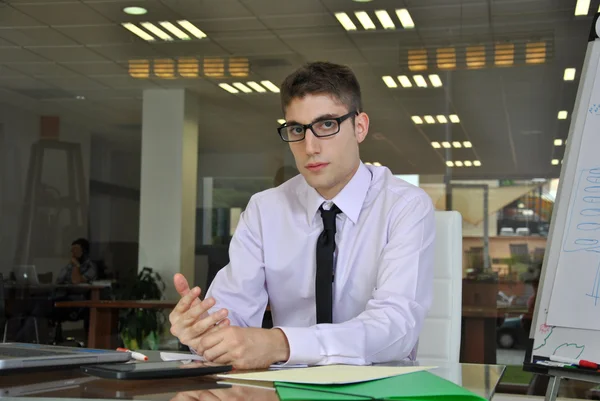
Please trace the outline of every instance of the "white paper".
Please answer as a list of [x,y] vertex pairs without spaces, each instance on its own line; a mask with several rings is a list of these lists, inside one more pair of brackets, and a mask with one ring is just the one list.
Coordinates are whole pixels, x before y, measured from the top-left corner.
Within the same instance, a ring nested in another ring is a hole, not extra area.
[[178,353],[160,352],[160,356],[163,361],[205,361],[204,357],[200,355],[189,353]]
[[380,379],[395,376],[433,369],[436,366],[407,366],[401,367],[379,366],[330,365],[295,369],[275,370],[235,374],[218,374],[217,376],[224,379],[228,379],[270,382],[282,382],[312,384],[343,384],[356,383]]

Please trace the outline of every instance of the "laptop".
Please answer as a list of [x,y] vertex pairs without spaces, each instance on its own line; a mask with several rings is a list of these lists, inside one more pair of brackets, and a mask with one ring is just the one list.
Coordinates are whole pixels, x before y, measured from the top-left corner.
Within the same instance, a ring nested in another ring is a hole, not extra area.
[[2,370],[29,368],[38,367],[50,367],[72,365],[76,366],[79,365],[104,363],[119,362],[125,362],[131,359],[130,353],[117,351],[86,348],[79,348],[38,344],[18,343],[0,343],[0,375]]
[[39,281],[35,266],[33,265],[17,265],[14,269],[14,273],[16,281],[19,285],[35,286],[39,285]]

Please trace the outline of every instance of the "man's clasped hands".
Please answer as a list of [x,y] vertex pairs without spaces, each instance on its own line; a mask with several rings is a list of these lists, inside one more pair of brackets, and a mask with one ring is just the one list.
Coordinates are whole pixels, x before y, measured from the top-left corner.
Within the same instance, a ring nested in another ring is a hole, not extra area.
[[188,282],[184,276],[178,273],[174,278],[174,285],[181,298],[169,316],[171,327],[171,333],[178,338],[181,343],[187,346],[210,362],[233,365],[236,369],[253,369],[266,368],[274,363],[287,361],[289,357],[289,346],[285,335],[281,329],[267,329],[232,326],[228,316],[230,312],[226,309],[221,309],[211,314],[207,313],[216,303],[215,298],[209,297],[201,301],[200,297],[201,291],[199,287],[189,288]]

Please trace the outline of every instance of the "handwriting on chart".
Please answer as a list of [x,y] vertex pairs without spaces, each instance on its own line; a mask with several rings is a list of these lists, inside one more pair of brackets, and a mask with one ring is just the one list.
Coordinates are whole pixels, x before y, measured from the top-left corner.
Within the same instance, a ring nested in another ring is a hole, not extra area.
[[600,104],[599,104],[593,103],[595,104],[590,104],[589,111],[590,114],[599,115],[600,115]]
[[566,252],[575,252],[579,251],[596,252],[600,253],[600,167],[581,171],[577,183],[573,206],[567,221],[567,234],[564,241],[563,250]]

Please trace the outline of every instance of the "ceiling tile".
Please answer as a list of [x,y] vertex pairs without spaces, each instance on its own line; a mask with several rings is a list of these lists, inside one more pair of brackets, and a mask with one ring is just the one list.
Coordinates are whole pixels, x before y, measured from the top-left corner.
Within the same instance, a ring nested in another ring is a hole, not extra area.
[[52,86],[37,79],[28,77],[24,77],[20,78],[0,78],[0,87],[8,88],[13,89],[52,89]]
[[40,62],[38,63],[32,63],[12,64],[13,68],[22,72],[30,76],[37,77],[71,77],[79,75],[71,71],[56,63],[50,62]]
[[247,17],[243,18],[237,18],[213,20],[191,20],[196,26],[207,34],[210,39],[213,34],[220,34],[224,32],[234,31],[236,32],[257,31],[265,30],[265,26],[255,17]]
[[82,3],[78,2],[68,2],[66,3],[51,3],[53,4],[41,3],[16,4],[13,6],[20,11],[34,18],[39,21],[44,25],[54,26],[59,25],[74,25],[97,24],[106,24],[111,22],[93,9]]
[[72,62],[95,61],[106,61],[103,57],[91,50],[82,46],[66,46],[64,47],[30,47],[29,49],[40,55],[57,62]]
[[43,62],[48,60],[28,50],[22,48],[14,47],[4,47],[0,49],[0,62],[5,63],[31,62]]
[[272,37],[252,38],[247,39],[219,40],[218,43],[228,51],[233,54],[240,55],[257,55],[276,54],[288,52],[290,49],[283,41],[273,36]]
[[82,74],[90,76],[101,75],[127,75],[127,70],[123,67],[116,63],[112,62],[85,62],[83,63],[64,63],[63,65],[67,68]]
[[287,36],[282,38],[291,48],[301,54],[315,48],[320,48],[321,51],[326,50],[338,50],[342,49],[351,50],[355,50],[356,46],[352,42],[345,34],[341,33],[340,34],[318,35]]
[[114,61],[123,62],[133,59],[150,59],[163,56],[165,56],[152,46],[144,42],[139,43],[120,45],[94,46],[90,46],[94,51],[102,55],[106,58]]
[[247,7],[251,9],[254,14],[259,16],[278,15],[297,15],[300,19],[303,14],[322,13],[327,11],[320,0],[285,1],[257,0],[253,0],[251,1],[245,1]]
[[57,27],[56,30],[61,32],[65,35],[80,43],[88,46],[93,45],[122,44],[134,43],[139,42],[139,39],[120,25],[100,25],[96,26],[83,26]]
[[18,10],[5,4],[0,3],[0,30],[2,30],[17,27],[22,27],[26,26],[29,27],[42,26],[43,24],[33,18]]
[[[164,4],[175,11],[188,20],[199,19],[222,19],[246,17],[252,17],[251,12],[239,0],[218,0],[218,6],[215,6],[214,0],[163,0]],[[198,28],[203,29],[199,24]]]
[[283,15],[261,16],[261,21],[266,27],[283,31],[290,29],[297,28],[326,27],[332,27],[341,28],[334,16],[327,13],[314,13],[316,14],[293,15]]
[[103,89],[107,87],[105,85],[96,81],[85,77],[79,76],[74,76],[69,78],[57,77],[40,78],[45,82],[51,85],[59,87],[66,90],[72,91],[80,89]]
[[54,46],[77,45],[77,43],[54,29],[46,27],[37,27],[33,28],[20,28],[1,30],[0,28],[0,37],[12,42],[19,46]]
[[156,50],[158,54],[162,54],[173,57],[194,56],[202,57],[203,56],[224,56],[228,55],[227,51],[223,49],[215,42],[208,40],[198,40],[200,41],[178,42],[164,43],[166,42],[156,43],[152,45]]
[[0,77],[3,78],[28,78],[26,75],[16,69],[8,67],[4,65],[0,65]]
[[138,89],[155,88],[158,86],[156,84],[148,80],[144,79],[135,79],[128,76],[118,77],[110,76],[102,77],[104,76],[95,77],[96,80],[112,88],[119,89]]

